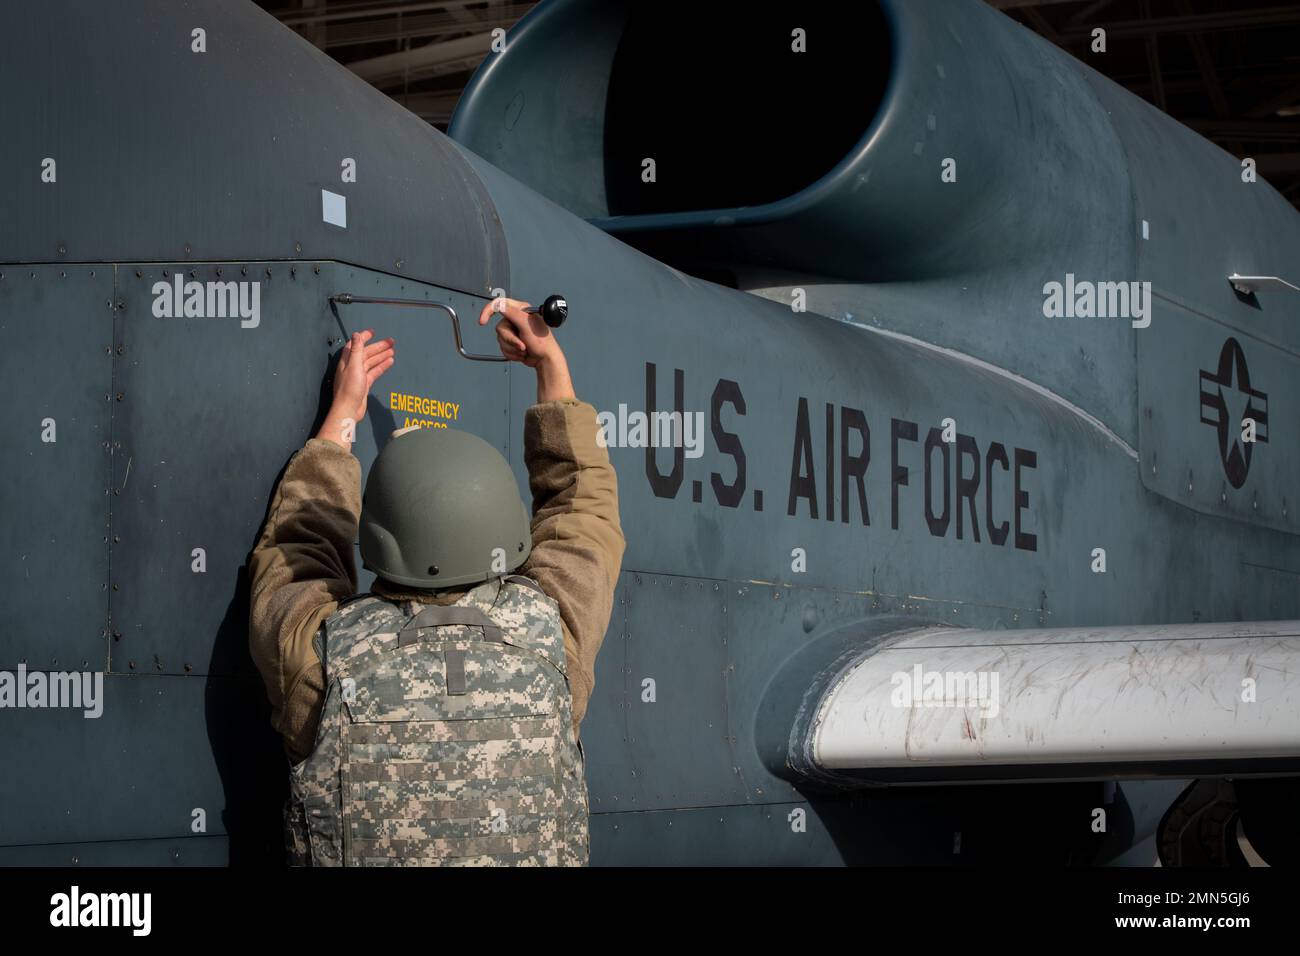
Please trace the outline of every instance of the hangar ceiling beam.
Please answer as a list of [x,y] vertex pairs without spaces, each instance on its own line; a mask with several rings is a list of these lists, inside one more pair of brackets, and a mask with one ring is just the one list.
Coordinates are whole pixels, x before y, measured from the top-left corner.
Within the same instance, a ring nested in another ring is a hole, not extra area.
[[369,18],[383,16],[407,15],[432,10],[447,10],[451,8],[464,7],[482,0],[437,0],[437,2],[405,2],[380,5],[374,4],[340,4],[331,6],[325,11],[307,13],[297,9],[274,11],[268,11],[287,26],[296,27],[307,23]]
[[346,64],[349,69],[362,78],[378,86],[390,81],[434,75],[451,64],[483,59],[490,49],[491,32],[471,35],[444,42],[427,44],[395,53],[383,55]]
[[508,29],[531,8],[532,3],[516,3],[492,9],[486,17],[477,16],[473,11],[453,9],[445,13],[434,13],[411,17],[387,17],[370,22],[339,24],[331,28],[325,46],[332,48],[369,43],[401,40],[436,39],[471,32],[490,31],[495,28]]
[[[1291,4],[1279,7],[1225,11],[1201,14],[1187,14],[1164,17],[1108,22],[1105,26],[1108,37],[1143,37],[1153,34],[1202,33],[1231,31],[1272,26],[1286,26],[1300,23],[1300,5]],[[1090,29],[1065,32],[1064,37],[1065,42],[1082,42],[1090,39]]]

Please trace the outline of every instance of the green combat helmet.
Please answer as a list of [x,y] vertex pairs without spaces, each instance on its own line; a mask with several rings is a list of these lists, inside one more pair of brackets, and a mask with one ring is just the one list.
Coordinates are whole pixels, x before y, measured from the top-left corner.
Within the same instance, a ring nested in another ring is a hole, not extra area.
[[397,432],[373,463],[365,488],[360,523],[360,550],[364,567],[392,583],[432,590],[477,583],[512,572],[526,560],[531,550],[530,520],[511,468],[501,453],[477,436],[453,429],[414,428]]

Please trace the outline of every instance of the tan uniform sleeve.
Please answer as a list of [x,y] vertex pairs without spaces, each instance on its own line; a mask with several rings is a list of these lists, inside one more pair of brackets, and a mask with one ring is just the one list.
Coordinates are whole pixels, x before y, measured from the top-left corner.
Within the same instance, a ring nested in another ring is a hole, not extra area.
[[572,689],[575,726],[582,720],[594,686],[594,663],[610,621],[612,604],[625,544],[618,512],[617,479],[606,450],[597,443],[598,427],[594,407],[574,399],[534,404],[525,414],[525,457],[533,499],[532,550],[521,571],[536,580],[547,594],[557,601],[565,628],[566,655]]
[[311,439],[290,461],[275,492],[265,529],[250,558],[250,652],[265,682],[272,709],[272,724],[284,737],[289,760],[297,762],[311,752],[324,690],[323,671],[311,640],[340,601],[356,592],[354,549],[360,513],[360,463],[350,452],[325,439]]

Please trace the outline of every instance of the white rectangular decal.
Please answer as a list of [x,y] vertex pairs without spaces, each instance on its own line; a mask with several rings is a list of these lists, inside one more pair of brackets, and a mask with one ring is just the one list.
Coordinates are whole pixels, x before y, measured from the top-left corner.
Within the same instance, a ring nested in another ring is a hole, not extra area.
[[346,198],[341,195],[322,189],[322,216],[324,222],[346,228]]

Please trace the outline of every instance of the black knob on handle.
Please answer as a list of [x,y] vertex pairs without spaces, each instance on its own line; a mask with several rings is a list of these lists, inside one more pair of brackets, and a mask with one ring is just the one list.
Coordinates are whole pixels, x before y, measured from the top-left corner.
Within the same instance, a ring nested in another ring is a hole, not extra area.
[[559,328],[566,320],[568,311],[567,302],[563,296],[555,294],[546,298],[540,307],[528,309],[528,313],[540,315],[547,326],[551,328]]

